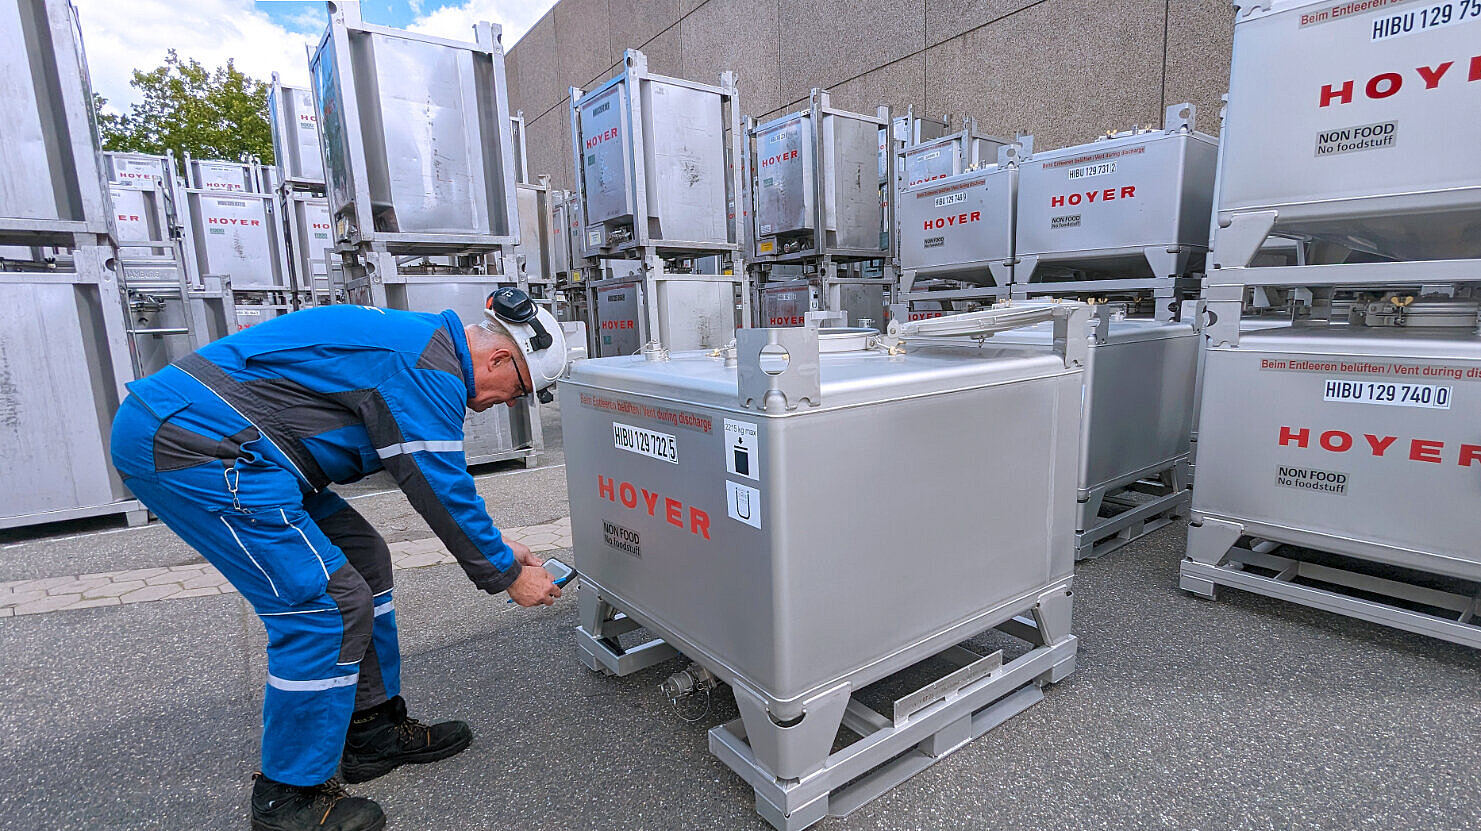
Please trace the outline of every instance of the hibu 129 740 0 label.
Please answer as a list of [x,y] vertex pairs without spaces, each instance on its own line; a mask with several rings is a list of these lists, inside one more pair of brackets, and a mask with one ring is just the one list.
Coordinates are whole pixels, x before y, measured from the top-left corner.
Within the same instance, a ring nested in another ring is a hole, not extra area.
[[1324,400],[1331,402],[1346,402],[1434,409],[1450,409],[1453,390],[1451,386],[1406,383],[1353,381],[1332,379],[1325,382]]

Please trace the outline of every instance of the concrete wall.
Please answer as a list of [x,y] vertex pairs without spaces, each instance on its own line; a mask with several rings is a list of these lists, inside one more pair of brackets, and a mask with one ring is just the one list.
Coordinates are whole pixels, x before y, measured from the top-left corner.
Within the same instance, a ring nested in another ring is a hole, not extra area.
[[765,119],[796,109],[814,86],[830,89],[835,106],[867,113],[881,105],[959,119],[971,114],[985,132],[1009,136],[1022,129],[1033,133],[1039,150],[1081,143],[1108,129],[1161,123],[1164,106],[1189,100],[1198,105],[1198,128],[1216,134],[1220,97],[1227,88],[1233,21],[1230,0],[713,0],[562,0],[508,53],[511,104],[526,115],[530,171],[549,175],[555,188],[572,187],[568,87],[587,88],[613,76],[625,48],[642,49],[652,72],[712,83],[723,69],[737,72],[743,113]]

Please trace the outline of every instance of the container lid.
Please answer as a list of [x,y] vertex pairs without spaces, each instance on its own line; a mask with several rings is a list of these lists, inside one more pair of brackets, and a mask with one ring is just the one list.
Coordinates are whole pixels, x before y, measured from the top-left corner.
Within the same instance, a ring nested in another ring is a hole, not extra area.
[[819,354],[826,354],[859,351],[869,348],[871,338],[880,334],[878,329],[867,327],[825,327],[819,329]]

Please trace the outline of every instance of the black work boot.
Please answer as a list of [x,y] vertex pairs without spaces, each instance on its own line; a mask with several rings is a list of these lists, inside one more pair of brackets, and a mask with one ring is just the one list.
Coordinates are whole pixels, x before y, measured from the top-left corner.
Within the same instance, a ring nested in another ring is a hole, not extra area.
[[341,771],[345,780],[352,783],[368,781],[383,775],[403,764],[420,764],[434,762],[458,754],[472,742],[471,728],[463,721],[450,721],[428,726],[407,716],[405,701],[398,695],[382,704],[354,714],[347,736]]
[[251,831],[379,831],[385,827],[386,817],[377,803],[365,798],[349,796],[342,783],[333,778],[322,784],[314,786],[293,786],[277,782],[257,772],[251,800]]

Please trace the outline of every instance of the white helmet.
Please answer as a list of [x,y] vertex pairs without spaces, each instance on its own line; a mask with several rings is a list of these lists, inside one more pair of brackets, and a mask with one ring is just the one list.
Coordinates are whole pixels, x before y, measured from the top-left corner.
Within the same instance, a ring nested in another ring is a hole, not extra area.
[[548,389],[564,373],[567,363],[567,347],[564,334],[558,322],[548,310],[537,307],[527,293],[517,288],[505,287],[490,294],[486,303],[485,315],[503,327],[519,346],[532,382],[531,392],[536,394],[540,401],[548,403],[553,398]]

